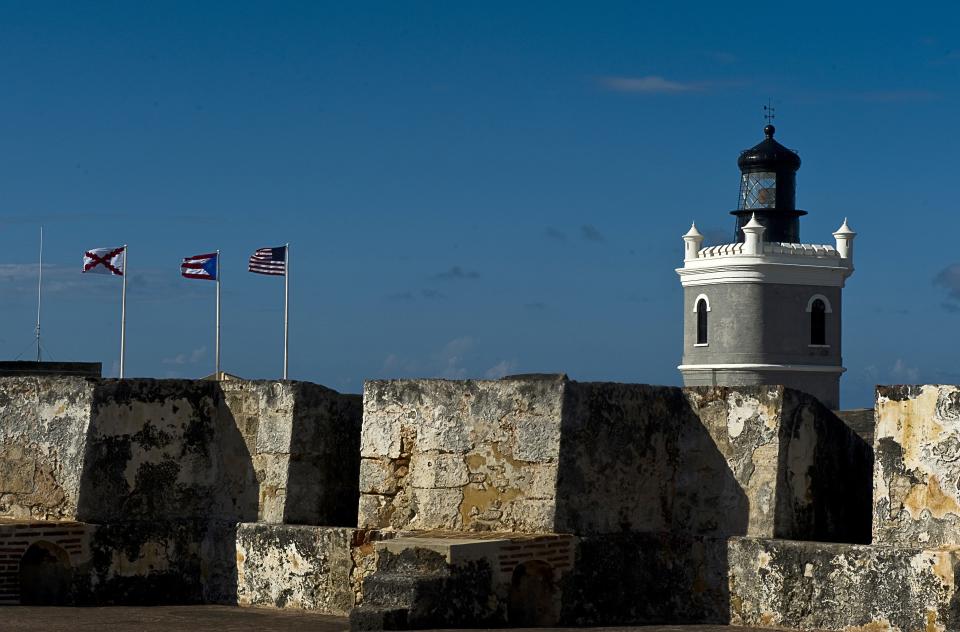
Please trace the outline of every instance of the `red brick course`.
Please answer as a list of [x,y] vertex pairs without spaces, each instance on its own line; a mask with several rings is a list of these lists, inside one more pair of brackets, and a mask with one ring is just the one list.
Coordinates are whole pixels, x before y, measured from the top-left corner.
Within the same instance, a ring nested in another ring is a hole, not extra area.
[[19,563],[23,555],[32,544],[43,541],[59,546],[69,557],[72,566],[76,566],[88,554],[89,537],[92,527],[79,522],[16,522],[0,522],[0,605],[20,603],[19,587]]

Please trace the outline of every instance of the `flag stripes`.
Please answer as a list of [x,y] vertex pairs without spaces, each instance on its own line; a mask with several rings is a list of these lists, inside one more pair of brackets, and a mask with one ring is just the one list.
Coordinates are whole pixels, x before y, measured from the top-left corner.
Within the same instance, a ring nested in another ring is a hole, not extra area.
[[284,276],[286,273],[286,245],[281,247],[265,248],[257,249],[253,255],[249,258],[248,271],[250,272],[267,275]]
[[210,280],[217,280],[218,274],[218,253],[208,253],[185,258],[182,261],[180,268],[182,277],[193,279]]
[[[126,281],[127,245],[114,248],[95,248],[84,251],[82,272],[122,276],[121,309],[121,330],[119,376],[125,378],[126,324]],[[284,277],[283,380],[288,378],[290,254],[289,244],[277,247],[259,248],[249,258],[248,271],[259,274]],[[220,250],[213,252],[182,258],[179,271],[184,278],[216,281],[216,290],[215,378],[220,379],[220,294],[221,277],[219,265]],[[39,310],[38,306],[37,340],[39,346]],[[41,276],[42,272],[42,248],[41,244]]]

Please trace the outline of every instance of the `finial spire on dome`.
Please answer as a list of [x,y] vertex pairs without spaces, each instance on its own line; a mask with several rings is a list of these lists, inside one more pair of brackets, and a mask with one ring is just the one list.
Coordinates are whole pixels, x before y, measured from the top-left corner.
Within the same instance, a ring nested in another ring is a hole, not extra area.
[[757,218],[755,213],[753,213],[748,223],[743,226],[743,228],[759,228],[761,229],[766,228],[762,224],[758,222]]
[[683,237],[692,237],[690,238],[697,237],[702,238],[703,236],[698,230],[694,222],[692,222],[691,227],[688,232]]
[[847,218],[845,217],[841,227],[837,229],[837,231],[833,233],[834,236],[845,235],[856,235],[856,232],[851,229],[848,224]]

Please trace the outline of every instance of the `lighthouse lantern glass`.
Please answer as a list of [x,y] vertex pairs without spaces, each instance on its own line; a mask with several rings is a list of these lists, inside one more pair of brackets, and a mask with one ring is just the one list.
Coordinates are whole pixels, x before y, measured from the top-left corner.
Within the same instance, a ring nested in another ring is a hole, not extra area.
[[772,172],[754,172],[742,174],[739,209],[751,209],[774,208],[776,204],[776,174]]

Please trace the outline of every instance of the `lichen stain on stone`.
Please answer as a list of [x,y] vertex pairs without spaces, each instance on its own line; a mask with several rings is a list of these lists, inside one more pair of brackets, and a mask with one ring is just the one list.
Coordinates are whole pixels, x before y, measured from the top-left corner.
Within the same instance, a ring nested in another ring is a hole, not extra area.
[[788,465],[788,470],[791,476],[789,480],[793,498],[802,501],[805,505],[813,502],[812,480],[811,469],[815,461],[815,454],[817,443],[814,414],[808,407],[804,407],[800,414],[800,423],[795,427],[793,439],[789,442]]
[[774,627],[780,623],[779,617],[774,613],[768,612],[764,612],[760,614],[759,620],[759,624],[763,627]]
[[128,577],[144,576],[151,573],[165,571],[170,568],[169,554],[167,547],[157,542],[145,542],[140,547],[138,555],[132,556],[119,550],[113,551],[111,567],[114,575]]
[[931,569],[935,576],[939,578],[945,589],[951,593],[955,591],[955,579],[953,557],[951,553],[943,552],[936,552],[932,554],[933,556],[932,565]]
[[771,560],[771,556],[765,551],[761,551],[757,557],[758,562],[757,565],[757,570],[764,569],[769,569],[769,565]]
[[463,498],[460,507],[460,513],[464,525],[470,525],[478,517],[490,514],[491,510],[502,512],[502,508],[520,496],[520,490],[515,488],[507,488],[502,491],[496,487],[483,483],[479,484],[469,483],[462,488]]
[[944,430],[943,426],[936,422],[932,413],[936,408],[939,397],[938,387],[933,386],[922,386],[916,398],[894,399],[878,396],[875,435],[877,439],[886,437],[894,439],[903,449],[903,462],[908,469],[914,469],[922,465],[924,460],[923,449],[932,442],[937,442]]
[[483,454],[471,453],[466,456],[466,460],[468,468],[471,473],[478,473],[481,469],[481,468],[487,464],[487,459]]
[[913,485],[903,502],[904,507],[913,518],[918,518],[923,511],[928,511],[932,517],[941,519],[949,515],[960,516],[960,504],[955,496],[944,493],[937,475],[930,474],[925,485]]
[[937,618],[937,612],[930,610],[926,610],[926,627],[924,632],[946,632],[946,627],[938,623]]

